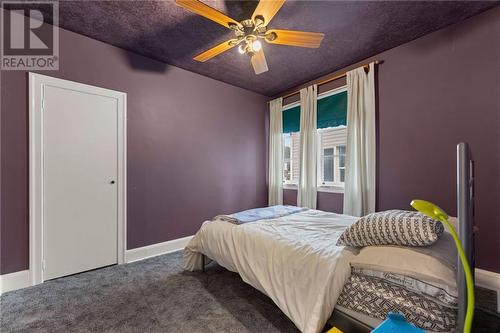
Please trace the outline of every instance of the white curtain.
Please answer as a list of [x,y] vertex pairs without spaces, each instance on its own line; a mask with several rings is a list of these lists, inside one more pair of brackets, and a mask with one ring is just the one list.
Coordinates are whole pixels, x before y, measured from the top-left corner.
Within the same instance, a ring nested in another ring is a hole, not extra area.
[[282,170],[283,166],[283,146],[282,142],[283,138],[282,119],[282,98],[278,98],[270,102],[270,123],[269,146],[269,163],[268,196],[268,200],[269,206],[283,204],[283,191],[282,180],[283,174]]
[[376,140],[375,117],[375,101],[374,62],[369,65],[369,70],[368,74],[363,67],[352,70],[347,73],[347,92],[348,96],[347,111],[347,133],[346,166],[344,201],[343,213],[355,216],[362,216],[374,212],[375,208],[376,185],[375,181],[376,171]]
[[300,158],[298,194],[297,201],[298,206],[316,209],[317,197],[317,107],[317,86],[313,85],[300,90],[300,151],[299,156]]

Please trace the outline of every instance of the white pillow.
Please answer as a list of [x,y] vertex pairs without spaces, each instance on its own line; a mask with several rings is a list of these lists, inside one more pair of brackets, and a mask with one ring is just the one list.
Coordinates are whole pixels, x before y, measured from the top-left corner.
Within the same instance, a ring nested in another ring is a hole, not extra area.
[[447,292],[454,296],[458,295],[457,291],[456,276],[457,252],[452,237],[448,232],[444,232],[440,240],[428,247],[408,247],[386,246],[370,246],[362,248],[358,255],[354,256],[350,261],[352,267],[384,272],[389,272],[413,277],[427,282],[436,283],[442,286],[446,286]]
[[437,241],[443,232],[444,228],[441,222],[434,220],[416,211],[392,210],[373,213],[362,217],[358,221],[345,230],[339,239],[336,245],[341,245],[359,247],[377,245],[425,246],[430,245]]
[[452,225],[455,230],[456,231],[458,232],[457,228],[458,226],[458,219],[459,218],[450,216],[448,219],[448,222]]

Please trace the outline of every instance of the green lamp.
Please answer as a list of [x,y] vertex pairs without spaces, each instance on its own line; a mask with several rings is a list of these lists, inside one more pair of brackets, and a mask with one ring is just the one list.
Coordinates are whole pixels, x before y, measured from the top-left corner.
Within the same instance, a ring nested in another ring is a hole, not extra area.
[[422,200],[412,200],[411,206],[420,212],[435,220],[440,221],[445,224],[453,238],[464,270],[466,280],[467,292],[467,307],[464,328],[464,333],[470,333],[471,329],[474,311],[474,284],[471,270],[458,236],[454,228],[448,221],[448,215],[438,206],[430,202]]

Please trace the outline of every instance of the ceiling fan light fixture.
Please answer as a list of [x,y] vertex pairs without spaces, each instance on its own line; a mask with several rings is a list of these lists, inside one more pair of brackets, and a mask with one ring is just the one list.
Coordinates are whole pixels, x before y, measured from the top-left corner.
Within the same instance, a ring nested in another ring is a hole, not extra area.
[[238,48],[238,52],[241,54],[245,54],[246,52],[246,46],[244,44],[240,44]]
[[253,51],[257,52],[261,50],[262,49],[262,45],[260,41],[259,40],[255,40],[254,42],[253,40],[252,47]]

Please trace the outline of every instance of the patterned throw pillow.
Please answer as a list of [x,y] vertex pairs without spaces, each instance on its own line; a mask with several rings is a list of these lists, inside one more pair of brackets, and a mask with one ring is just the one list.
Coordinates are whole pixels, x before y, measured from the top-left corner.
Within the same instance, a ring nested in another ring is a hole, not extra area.
[[432,219],[416,211],[391,210],[369,214],[362,217],[356,222],[343,232],[336,245],[352,246],[357,247],[379,245],[421,246],[425,246],[433,244],[442,235],[444,228],[441,222]]

